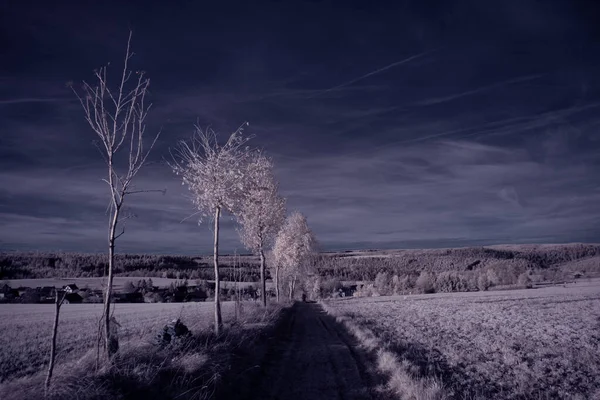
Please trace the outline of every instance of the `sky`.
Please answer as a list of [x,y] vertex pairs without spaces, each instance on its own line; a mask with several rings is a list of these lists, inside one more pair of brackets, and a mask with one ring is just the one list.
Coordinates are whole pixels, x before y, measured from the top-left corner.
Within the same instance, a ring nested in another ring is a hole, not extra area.
[[[302,211],[324,250],[457,247],[513,243],[600,242],[600,6],[593,1],[368,1],[126,1],[52,1],[2,0],[0,8],[0,250],[52,250],[94,252],[106,250],[108,189],[101,180],[107,173],[82,110],[68,83],[93,82],[93,70],[109,63],[109,80],[117,81],[129,32],[133,31],[131,69],[144,70],[151,81],[147,137],[162,132],[146,166],[134,182],[138,189],[166,189],[166,193],[144,193],[128,197],[124,236],[118,239],[117,252],[181,254],[210,254],[213,234],[205,223],[198,225],[187,189],[164,163],[179,140],[191,138],[195,122],[226,137],[246,120],[253,145],[264,149],[274,160],[281,193],[287,198],[288,211]],[[221,247],[223,253],[244,252],[231,217],[222,220]]]

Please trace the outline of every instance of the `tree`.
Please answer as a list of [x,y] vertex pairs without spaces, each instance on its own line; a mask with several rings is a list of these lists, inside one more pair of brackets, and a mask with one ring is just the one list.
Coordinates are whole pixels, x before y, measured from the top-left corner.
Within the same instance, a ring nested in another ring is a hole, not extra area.
[[136,286],[130,281],[126,281],[123,286],[123,292],[126,293],[134,293],[136,290]]
[[266,306],[266,271],[265,248],[272,243],[277,233],[283,224],[285,217],[285,199],[278,192],[278,184],[273,173],[273,162],[260,152],[255,152],[248,163],[245,183],[244,198],[237,211],[236,218],[240,226],[238,230],[243,245],[249,250],[260,257],[261,298],[263,306]]
[[51,343],[51,348],[50,353],[49,364],[45,382],[45,390],[47,395],[50,386],[53,373],[56,355],[56,345],[58,330],[59,321],[60,309],[64,301],[66,296],[66,292],[55,289],[55,311]]
[[308,226],[307,221],[305,216],[298,212],[293,212],[285,221],[283,226],[276,236],[273,248],[273,253],[275,272],[276,297],[278,302],[280,298],[280,277],[288,283],[289,294],[289,298],[292,299],[299,280],[306,277],[309,272],[306,267],[306,259],[315,251],[317,243],[314,235]]
[[419,276],[416,282],[415,286],[419,289],[424,293],[434,293],[434,289],[435,275],[431,274],[426,271],[422,271]]
[[243,127],[249,124],[245,123],[229,136],[225,144],[219,145],[216,134],[212,129],[202,130],[199,126],[195,126],[195,134],[190,141],[181,141],[172,156],[173,160],[170,165],[175,174],[182,177],[182,184],[186,185],[192,194],[191,199],[200,214],[199,224],[203,217],[210,219],[214,227],[214,252],[213,257],[215,281],[215,333],[219,335],[222,325],[222,321],[220,301],[220,281],[218,264],[219,234],[219,222],[223,210],[234,215],[243,197],[245,167],[248,161],[250,150],[246,145],[249,138],[243,137]]
[[[108,185],[110,194],[108,233],[108,248],[109,252],[107,285],[105,290],[103,314],[104,324],[104,341],[106,354],[110,358],[113,354],[109,345],[111,340],[110,317],[110,309],[115,263],[115,242],[124,232],[124,227],[118,235],[117,230],[126,196],[134,193],[147,192],[149,190],[133,190],[132,181],[145,163],[161,132],[157,132],[148,149],[144,148],[145,121],[151,105],[145,103],[150,82],[143,71],[129,71],[129,61],[133,55],[130,49],[131,32],[128,39],[124,64],[118,85],[114,90],[109,87],[106,66],[95,71],[95,76],[97,81],[95,85],[84,82],[81,93],[73,89],[83,108],[86,120],[99,139],[99,143],[95,142],[105,161],[108,174],[103,181]],[[123,165],[117,165],[124,161]]]

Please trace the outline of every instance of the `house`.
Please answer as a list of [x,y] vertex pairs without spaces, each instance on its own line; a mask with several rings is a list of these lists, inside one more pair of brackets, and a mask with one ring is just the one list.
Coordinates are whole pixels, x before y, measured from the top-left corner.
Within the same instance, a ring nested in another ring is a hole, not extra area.
[[19,296],[19,291],[16,289],[12,289],[8,284],[4,284],[4,285],[0,287],[0,299],[8,301],[13,299]]
[[201,291],[194,291],[187,293],[187,294],[184,299],[185,302],[202,302],[206,301],[207,297],[206,293]]
[[4,299],[8,298],[12,290],[11,287],[6,284],[2,285],[4,286],[0,286],[0,299]]
[[38,289],[40,296],[40,301],[46,303],[55,301],[55,287],[51,287],[47,286],[48,287],[44,287],[38,288]]
[[136,292],[132,293],[126,293],[124,297],[124,302],[131,303],[143,303],[144,301],[144,297],[142,293],[140,292]]
[[77,293],[66,293],[64,300],[64,304],[76,304],[81,303],[83,302],[83,298]]
[[32,288],[26,288],[26,289],[20,296],[21,303],[33,304],[38,303],[40,302],[41,298],[38,289]]
[[76,293],[79,289],[76,284],[68,284],[70,285],[66,285],[63,290],[68,293]]

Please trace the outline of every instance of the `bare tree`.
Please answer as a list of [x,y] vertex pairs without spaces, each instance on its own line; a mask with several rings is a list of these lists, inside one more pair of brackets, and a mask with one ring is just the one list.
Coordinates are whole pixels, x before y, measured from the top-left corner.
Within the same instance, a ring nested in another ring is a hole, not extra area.
[[218,263],[219,251],[219,221],[223,211],[233,214],[240,204],[243,198],[245,166],[248,161],[250,150],[246,144],[250,137],[243,137],[243,127],[249,124],[245,123],[232,134],[224,145],[219,145],[216,134],[212,129],[202,130],[199,126],[195,127],[195,133],[190,142],[181,141],[172,157],[171,167],[176,174],[182,176],[182,184],[187,185],[192,194],[191,200],[198,210],[197,214],[201,214],[200,224],[203,216],[212,221],[214,229],[214,251],[213,255],[215,282],[215,333],[219,335],[222,325],[222,321],[220,301],[220,280]]
[[286,220],[283,226],[276,236],[273,248],[273,253],[275,273],[275,281],[277,301],[280,299],[280,285],[282,280],[288,283],[288,290],[290,300],[293,299],[295,290],[300,279],[306,278],[308,273],[307,262],[309,256],[315,251],[317,244],[315,236],[308,226],[307,221],[305,216],[298,212],[293,212]]
[[63,290],[62,295],[59,290],[55,288],[55,312],[53,328],[53,332],[51,342],[51,346],[49,363],[48,370],[45,382],[45,390],[47,395],[48,390],[50,387],[55,362],[56,354],[56,345],[58,329],[60,309],[64,301],[67,293]]
[[111,349],[110,308],[113,285],[115,242],[124,232],[124,227],[117,235],[117,231],[126,196],[135,193],[154,191],[155,190],[133,190],[132,181],[145,163],[161,132],[157,132],[146,151],[144,145],[145,121],[151,105],[145,103],[150,82],[143,71],[129,71],[129,62],[133,55],[130,46],[132,33],[130,32],[122,71],[119,82],[114,89],[109,86],[106,66],[95,71],[96,84],[84,82],[81,91],[73,90],[81,104],[87,121],[100,140],[95,143],[103,157],[108,170],[107,178],[102,180],[108,185],[110,193],[108,234],[109,259],[107,284],[105,290],[103,314],[104,326],[104,341],[106,354],[109,358],[114,354]]
[[274,176],[272,160],[260,152],[254,152],[247,166],[247,176],[245,182],[244,198],[237,211],[236,218],[240,226],[238,230],[242,242],[247,249],[259,255],[260,259],[261,298],[263,306],[266,306],[266,269],[265,250],[274,240],[275,236],[283,224],[285,217],[285,199],[278,192],[278,184]]

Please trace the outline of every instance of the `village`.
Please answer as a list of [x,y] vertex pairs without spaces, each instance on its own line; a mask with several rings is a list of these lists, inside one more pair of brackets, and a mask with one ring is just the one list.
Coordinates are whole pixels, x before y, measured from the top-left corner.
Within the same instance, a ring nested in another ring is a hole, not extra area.
[[[151,278],[138,280],[137,282],[131,281],[126,282],[122,290],[112,294],[112,303],[169,303],[192,302],[203,302],[214,298],[214,282],[198,280],[193,284],[189,284],[187,280],[174,282],[166,287],[154,286]],[[57,290],[60,297],[64,296],[63,304],[94,303],[102,303],[104,292],[102,288],[93,289],[86,286],[81,288],[74,284],[69,284],[59,288],[52,286],[46,286],[33,288],[29,287],[22,287],[14,288],[5,283],[0,288],[0,303],[25,304],[50,304],[56,302]],[[220,293],[223,300],[256,300],[260,298],[260,290],[251,285],[242,287],[229,287],[221,288]],[[271,289],[267,289],[267,297],[275,297],[275,292]]]

